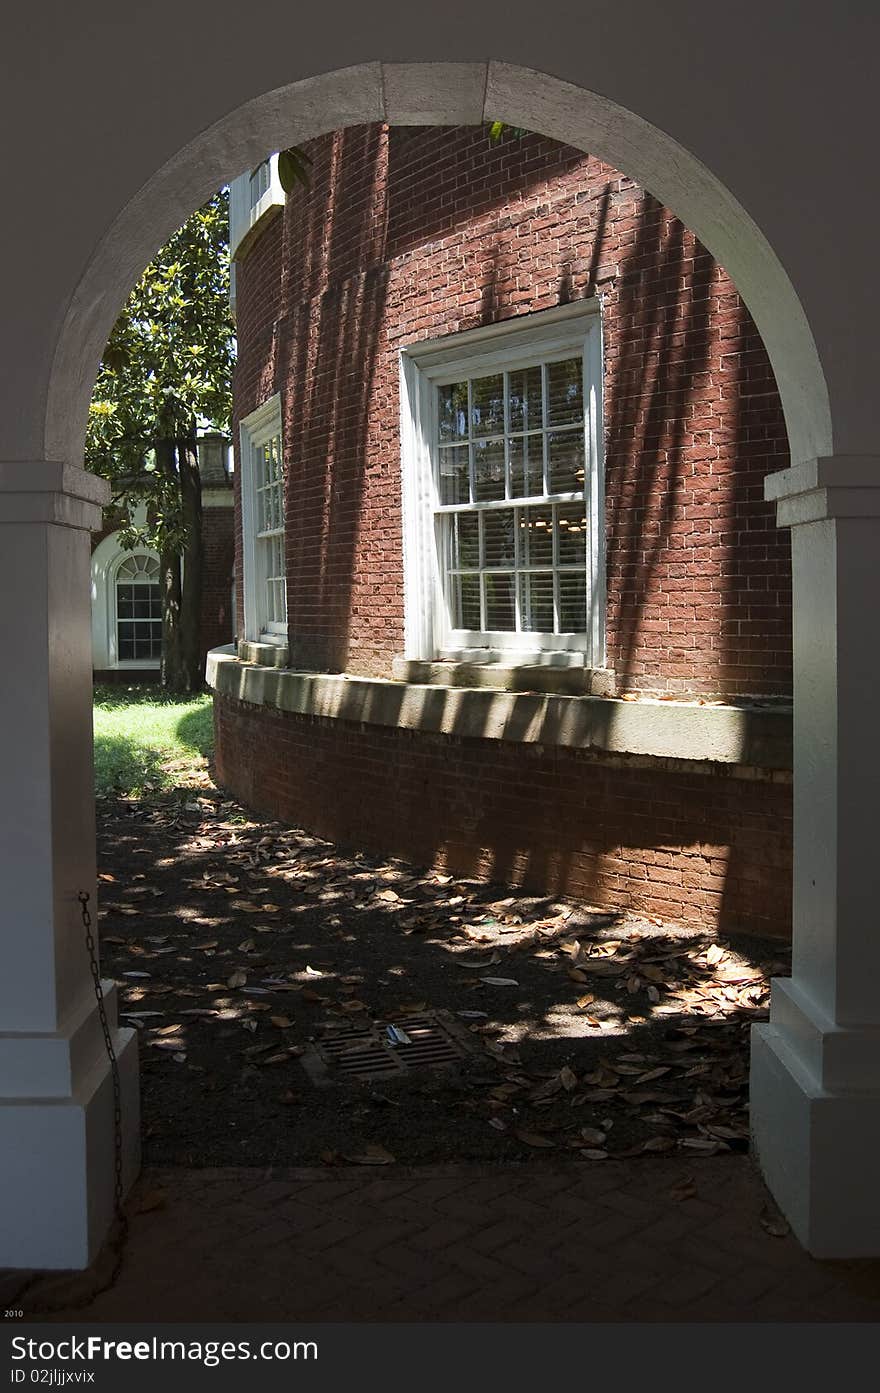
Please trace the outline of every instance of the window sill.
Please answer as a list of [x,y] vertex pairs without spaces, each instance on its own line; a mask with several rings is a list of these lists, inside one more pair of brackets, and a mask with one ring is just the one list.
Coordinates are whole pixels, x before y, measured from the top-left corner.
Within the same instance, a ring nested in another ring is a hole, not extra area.
[[237,655],[239,660],[244,663],[271,668],[286,668],[289,661],[289,650],[287,640],[280,637],[276,639],[263,639],[259,641],[238,640]]
[[635,758],[653,767],[658,760],[705,771],[708,766],[726,766],[726,772],[736,777],[790,780],[792,761],[791,709],[786,707],[706,705],[686,701],[628,700],[599,696],[441,686],[414,682],[290,670],[242,660],[232,645],[208,653],[206,679],[220,697],[294,714],[469,739],[504,741],[534,747],[563,747],[584,750],[606,759]]
[[412,660],[400,657],[393,660],[392,673],[394,680],[423,685],[462,688],[486,688],[512,692],[527,692],[577,696],[614,696],[616,692],[616,676],[613,670],[584,667],[582,662],[560,661],[581,655],[548,653],[526,662],[493,658],[464,658],[431,660]]

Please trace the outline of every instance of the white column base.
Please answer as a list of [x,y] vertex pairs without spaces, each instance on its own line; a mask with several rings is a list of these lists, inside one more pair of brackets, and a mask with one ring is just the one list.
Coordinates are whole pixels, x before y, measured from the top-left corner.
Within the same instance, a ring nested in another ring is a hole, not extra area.
[[[53,1036],[0,1036],[0,1061],[15,1058],[23,1068],[0,1078],[0,1268],[51,1269],[82,1269],[90,1266],[114,1220],[115,1159],[113,1083],[94,1002],[68,1030]],[[123,1182],[126,1192],[138,1173],[140,1157],[137,1032],[115,1027],[115,993],[110,982],[103,984],[108,997],[108,1014],[121,1081]]]
[[880,1027],[842,1028],[825,1019],[817,1008],[802,997],[794,983],[786,980],[773,983],[773,1010],[770,1023],[753,1027],[752,1038],[750,1100],[753,1146],[764,1178],[797,1238],[812,1255],[820,1259],[880,1257],[880,1184],[877,1179],[880,1141]]

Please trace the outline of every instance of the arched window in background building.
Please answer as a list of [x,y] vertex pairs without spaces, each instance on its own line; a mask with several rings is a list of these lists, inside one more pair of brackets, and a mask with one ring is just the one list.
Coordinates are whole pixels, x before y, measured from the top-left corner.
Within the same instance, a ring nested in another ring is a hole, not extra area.
[[119,661],[134,661],[160,658],[162,639],[161,597],[158,559],[146,553],[131,553],[121,561],[116,572],[115,591],[117,655]]

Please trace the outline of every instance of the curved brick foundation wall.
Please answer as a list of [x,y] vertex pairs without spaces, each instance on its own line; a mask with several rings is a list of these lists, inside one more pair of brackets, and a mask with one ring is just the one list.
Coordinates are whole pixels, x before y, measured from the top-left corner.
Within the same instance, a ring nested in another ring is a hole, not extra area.
[[423,733],[287,713],[216,697],[216,777],[250,806],[339,843],[481,878],[578,897],[590,902],[708,928],[786,935],[790,927],[791,787],[787,778],[739,778],[708,765],[705,772],[676,768],[667,761],[607,760],[581,751]]
[[[593,158],[535,135],[490,146],[484,130],[353,128],[312,142],[312,190],[295,192],[237,266],[237,420],[281,391],[286,472],[288,611],[292,666],[386,678],[404,646],[398,352],[402,346],[598,295],[603,324],[608,658],[620,693],[785,699],[791,690],[789,542],[763,498],[763,477],[788,464],[787,440],[772,371],[751,319],[726,274],[671,214],[624,176]],[[662,761],[605,760],[590,753],[426,734],[280,712],[216,697],[218,775],[251,805],[349,844],[707,926],[786,933],[790,915],[790,781],[755,770],[683,769]]]

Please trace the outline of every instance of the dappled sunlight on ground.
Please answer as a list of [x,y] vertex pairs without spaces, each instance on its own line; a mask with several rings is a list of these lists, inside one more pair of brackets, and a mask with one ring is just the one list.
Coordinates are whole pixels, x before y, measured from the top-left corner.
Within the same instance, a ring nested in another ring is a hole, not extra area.
[[[728,939],[550,898],[529,896],[339,849],[314,837],[248,815],[219,791],[207,787],[143,800],[101,800],[101,882],[105,967],[121,984],[121,1017],[140,1031],[147,1159],[188,1164],[382,1164],[460,1160],[518,1160],[552,1151],[593,1163],[609,1157],[682,1151],[694,1156],[746,1149],[748,1026],[766,1015],[769,973],[786,971],[785,952],[778,943]],[[466,1035],[468,1046],[457,1068],[388,1081],[335,1079],[318,1088],[299,1062],[341,1027],[391,1023],[425,1012]]]

